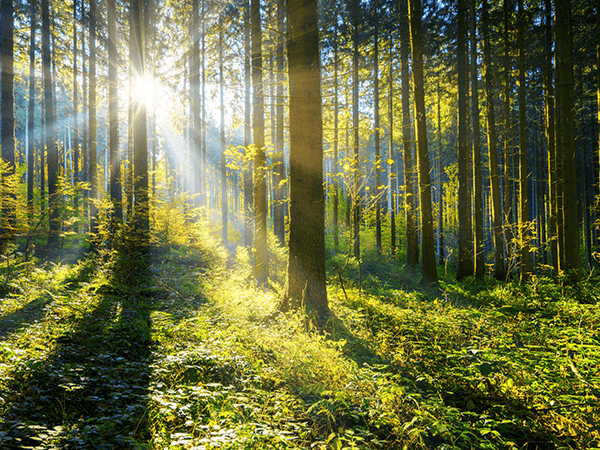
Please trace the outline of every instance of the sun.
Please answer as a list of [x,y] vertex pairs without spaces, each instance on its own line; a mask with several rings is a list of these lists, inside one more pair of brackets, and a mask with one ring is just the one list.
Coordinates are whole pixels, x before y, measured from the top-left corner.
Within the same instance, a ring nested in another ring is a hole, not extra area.
[[169,110],[169,93],[167,88],[158,80],[151,76],[148,75],[144,76],[136,76],[132,78],[131,83],[132,92],[131,93],[133,101],[142,103],[145,107],[148,113],[152,112],[158,116],[164,116]]

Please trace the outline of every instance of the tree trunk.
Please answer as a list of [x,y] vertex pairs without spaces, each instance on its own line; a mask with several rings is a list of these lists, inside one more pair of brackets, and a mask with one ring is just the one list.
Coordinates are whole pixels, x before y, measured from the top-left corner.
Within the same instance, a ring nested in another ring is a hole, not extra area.
[[360,260],[360,221],[361,217],[360,192],[360,177],[359,136],[359,35],[359,0],[353,0],[352,6],[353,22],[353,35],[352,39],[353,43],[353,73],[352,96],[353,108],[352,113],[353,117],[354,151],[353,158],[354,172],[352,194],[353,200],[352,204],[353,214],[353,251],[355,259]]
[[305,309],[309,316],[322,323],[329,312],[327,297],[325,271],[325,211],[323,181],[323,161],[319,50],[317,10],[317,0],[288,0],[287,18],[290,110],[290,221],[288,275],[285,297],[280,308],[284,310],[301,307]]
[[[252,130],[251,121],[251,105],[250,101],[251,93],[251,68],[250,61],[251,55],[250,26],[250,6],[249,1],[246,4],[244,21],[245,51],[244,77],[245,83],[245,107],[244,112],[245,116],[244,125],[244,140],[245,156],[250,155],[251,135]],[[247,159],[244,167],[244,245],[247,249],[252,247],[253,226],[253,208],[252,164],[251,160]]]
[[553,41],[551,19],[552,13],[551,0],[545,0],[545,20],[544,29],[545,33],[544,50],[544,75],[545,119],[545,135],[547,151],[548,165],[548,182],[549,194],[548,217],[548,228],[552,261],[552,265],[556,274],[559,269],[558,259],[557,238],[558,234],[557,227],[557,222],[556,161],[555,132],[554,102],[555,104],[552,70],[552,47]]
[[403,147],[405,194],[406,222],[406,242],[407,263],[412,266],[416,266],[418,262],[418,240],[416,226],[414,193],[413,178],[413,169],[411,127],[412,129],[410,110],[410,76],[408,62],[410,50],[410,34],[409,29],[407,0],[399,0],[400,17],[401,59],[401,76],[402,86],[401,95],[402,99],[403,133]]
[[219,74],[220,114],[220,157],[221,191],[222,235],[223,246],[227,247],[228,243],[228,207],[227,184],[227,172],[225,152],[226,148],[225,135],[225,117],[224,94],[224,78],[223,55],[223,29],[222,16],[220,16],[219,31]]
[[518,5],[519,10],[518,27],[519,72],[519,87],[518,91],[519,101],[519,203],[520,207],[519,224],[519,229],[521,253],[521,282],[529,280],[531,270],[531,261],[529,239],[530,241],[530,232],[528,231],[529,213],[528,182],[527,151],[527,132],[526,109],[526,92],[525,53],[524,39],[525,27],[525,14],[523,0],[519,0]]
[[379,45],[378,26],[376,23],[374,31],[374,121],[375,169],[375,193],[376,227],[376,244],[378,253],[380,256],[382,247],[381,224],[381,198],[380,194],[381,174],[380,136],[380,124],[379,101],[379,53],[378,49]]
[[444,235],[444,229],[443,224],[444,220],[443,195],[443,166],[442,155],[443,151],[442,146],[441,119],[441,98],[440,77],[438,74],[437,87],[437,128],[438,150],[438,217],[438,264],[441,266],[445,264]]
[[98,210],[95,201],[98,200],[98,182],[97,159],[97,128],[96,105],[96,0],[90,0],[89,25],[89,46],[90,50],[89,63],[89,89],[88,94],[89,98],[88,102],[89,106],[89,129],[88,138],[89,142],[88,146],[89,154],[89,168],[90,196],[91,200],[90,205],[90,229],[91,237],[90,241],[92,246],[96,245],[96,234],[98,230],[97,217]]
[[58,210],[56,206],[57,195],[58,153],[55,128],[55,111],[52,87],[51,68],[50,33],[50,14],[48,0],[42,0],[42,57],[44,85],[44,101],[46,132],[46,145],[48,153],[48,188],[50,213],[49,215],[50,223],[48,241],[48,246],[53,248],[58,247],[59,239],[59,231]]
[[467,123],[468,119],[467,112],[467,66],[466,19],[466,9],[465,0],[458,0],[458,12],[457,16],[458,24],[457,52],[458,64],[458,191],[458,256],[457,279],[462,279],[473,274],[472,233],[471,201],[468,192],[468,166],[469,156]]
[[277,52],[276,61],[277,69],[276,110],[276,123],[275,156],[274,172],[275,176],[274,197],[274,233],[281,245],[285,245],[284,194],[284,188],[282,183],[285,178],[284,151],[284,85],[285,81],[284,52],[284,20],[285,12],[284,0],[277,0]]
[[422,247],[423,283],[437,285],[438,281],[435,255],[435,246],[433,230],[433,223],[429,156],[427,133],[425,95],[424,91],[423,56],[423,39],[421,25],[422,10],[420,0],[409,0],[411,45],[413,61],[414,104],[415,108],[417,147],[417,151],[419,171],[419,184],[421,219]]
[[251,23],[253,98],[254,171],[254,220],[255,224],[254,245],[254,280],[260,286],[266,286],[268,281],[267,215],[266,180],[266,164],[264,134],[264,110],[263,87],[262,52],[262,33],[260,13],[260,0],[251,0]]
[[475,264],[475,276],[480,279],[483,279],[485,271],[485,258],[483,242],[483,215],[482,192],[481,155],[479,113],[478,86],[476,20],[476,0],[471,0],[470,17],[470,26],[471,62],[470,66],[471,74],[471,113],[473,136],[473,191],[474,225],[475,229],[474,242]]
[[493,79],[493,72],[491,58],[491,49],[489,37],[489,21],[488,4],[487,0],[483,0],[482,13],[482,29],[484,44],[484,52],[483,61],[485,76],[486,116],[490,175],[491,192],[493,237],[494,245],[494,277],[498,280],[504,280],[506,276],[505,264],[503,254],[504,245],[503,238],[501,204],[497,149],[497,141],[494,106]]
[[[133,120],[134,196],[134,205],[133,209],[136,244],[142,250],[146,248],[149,228],[148,179],[148,153],[147,130],[147,115],[145,103],[139,98],[133,98]],[[132,73],[135,77],[144,77],[146,72],[145,44],[144,39],[144,9],[142,0],[131,0],[131,51]]]
[[503,5],[503,17],[504,65],[504,227],[505,233],[504,237],[505,245],[505,261],[508,263],[507,272],[512,265],[515,258],[511,243],[514,239],[512,227],[514,220],[514,210],[512,207],[513,191],[512,168],[512,147],[511,96],[512,87],[511,76],[512,65],[510,59],[510,37],[509,29],[511,28],[510,11],[510,0],[504,0]]
[[118,100],[117,47],[117,20],[115,0],[109,0],[107,5],[108,7],[108,47],[109,69],[108,73],[109,103],[109,143],[110,165],[110,197],[114,209],[113,216],[114,220],[118,223],[122,222],[122,205],[120,177],[119,136]]
[[389,200],[390,232],[390,249],[392,258],[396,257],[396,212],[395,199],[397,176],[397,168],[394,167],[395,156],[394,147],[394,100],[393,77],[393,39],[390,33],[389,54],[388,105],[389,139],[388,168],[389,186],[390,186],[388,196]]
[[562,152],[563,198],[564,256],[564,264],[561,268],[565,273],[571,271],[574,279],[579,278],[581,266],[580,253],[577,180],[576,175],[576,156],[574,126],[573,76],[572,49],[572,40],[570,4],[568,0],[556,0],[555,20],[557,71],[557,93],[558,107],[560,111],[561,131],[560,136]]
[[192,13],[189,19],[190,36],[192,40],[192,44],[190,56],[190,97],[192,105],[191,110],[192,116],[191,121],[192,125],[191,140],[192,155],[193,161],[194,185],[195,203],[196,207],[204,205],[202,194],[202,166],[201,149],[200,98],[199,94],[200,82],[199,37],[198,28],[199,24],[198,7],[198,0],[192,0]]
[[333,39],[334,53],[334,104],[334,140],[333,144],[334,150],[333,173],[333,216],[334,238],[334,252],[336,255],[339,251],[339,186],[338,182],[339,164],[339,148],[338,144],[339,134],[339,74],[338,43],[338,25],[337,20],[338,16],[336,11],[334,19],[334,35]]
[[[27,160],[28,166],[27,171],[28,175],[27,180],[27,204],[29,225],[33,225],[34,209],[34,186],[35,170],[34,166],[35,158],[35,141],[34,137],[35,131],[35,38],[37,22],[36,21],[36,0],[32,0],[30,6],[30,42],[29,65],[29,88],[28,111],[28,123],[27,127],[28,137]],[[74,99],[78,98],[76,89],[74,92]],[[74,60],[76,61],[76,54],[74,49]],[[74,65],[74,74],[76,74],[76,65]]]

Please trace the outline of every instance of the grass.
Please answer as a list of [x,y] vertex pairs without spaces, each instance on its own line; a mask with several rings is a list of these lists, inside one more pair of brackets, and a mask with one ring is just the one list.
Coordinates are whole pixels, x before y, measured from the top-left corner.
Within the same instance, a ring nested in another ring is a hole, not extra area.
[[137,261],[85,259],[73,264],[5,262],[0,271],[4,297],[0,305],[0,447],[7,448],[304,449],[411,449],[600,448],[600,322],[598,278],[591,277],[574,287],[563,287],[543,277],[523,286],[470,279],[460,283],[443,278],[440,291],[422,292],[418,275],[398,262],[367,254],[361,264],[360,280],[357,263],[338,256],[329,259],[329,297],[332,315],[324,331],[308,328],[300,315],[275,313],[284,276],[281,250],[274,254],[272,291],[258,290],[249,282],[248,257],[242,250],[229,262],[221,249],[197,245],[155,249],[144,272]]

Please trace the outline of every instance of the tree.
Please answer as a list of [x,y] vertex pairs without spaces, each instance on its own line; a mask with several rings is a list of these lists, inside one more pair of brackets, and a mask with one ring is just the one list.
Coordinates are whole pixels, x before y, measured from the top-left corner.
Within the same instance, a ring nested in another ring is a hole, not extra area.
[[470,17],[470,28],[471,60],[470,64],[471,74],[471,115],[473,135],[473,197],[474,219],[475,234],[474,239],[475,267],[475,277],[482,279],[485,272],[485,263],[483,241],[483,216],[482,193],[481,158],[479,114],[478,87],[476,22],[476,0],[471,0]]
[[423,68],[423,55],[424,49],[421,22],[422,13],[420,0],[409,0],[410,29],[413,64],[414,101],[416,125],[417,150],[419,173],[419,185],[421,220],[423,279],[424,284],[438,284],[435,256],[435,245],[433,231],[433,222],[429,155],[427,135],[426,113]]
[[394,97],[393,80],[393,39],[390,33],[389,54],[389,67],[388,90],[388,119],[389,125],[388,153],[389,201],[390,233],[390,238],[391,256],[396,257],[396,224],[395,197],[397,176],[393,164],[395,160],[394,143],[394,110],[393,101]]
[[113,204],[113,220],[117,222],[122,222],[122,205],[120,177],[119,139],[118,120],[118,83],[117,72],[118,56],[116,44],[117,42],[117,32],[116,28],[117,20],[115,0],[108,0],[107,5],[107,13],[108,37],[107,46],[109,62],[108,79],[109,113],[109,147],[110,169],[110,197]]
[[200,115],[200,98],[199,94],[200,82],[199,39],[198,26],[199,26],[198,7],[198,0],[192,0],[192,13],[189,19],[190,34],[192,41],[192,45],[190,51],[190,90],[192,122],[191,142],[194,180],[194,192],[196,195],[196,206],[200,206],[204,203],[202,199],[206,197],[202,195],[202,165],[200,135],[201,130]]
[[374,30],[374,70],[373,68],[374,76],[374,139],[375,151],[375,192],[376,228],[376,243],[378,254],[381,254],[382,245],[381,226],[381,201],[380,196],[381,174],[380,133],[379,89],[379,36],[378,23],[376,22]]
[[557,73],[557,101],[561,123],[560,136],[562,155],[563,193],[563,207],[564,263],[560,270],[566,272],[573,271],[573,276],[577,278],[581,269],[578,218],[578,196],[576,172],[576,155],[574,125],[573,76],[571,14],[569,0],[556,0],[555,5],[556,67]]
[[28,215],[29,224],[33,224],[34,206],[34,180],[35,176],[34,171],[35,149],[34,141],[35,119],[35,39],[37,23],[36,18],[36,12],[37,4],[36,0],[32,0],[30,4],[30,42],[29,65],[29,90],[28,113],[28,139],[27,160],[28,166],[27,171],[28,175],[27,180],[27,193]]
[[410,93],[410,76],[408,63],[411,43],[410,38],[409,20],[407,0],[399,0],[400,17],[401,73],[402,86],[401,90],[403,126],[402,125],[404,168],[406,221],[407,263],[415,267],[418,262],[418,236],[417,238],[413,178],[413,166],[411,136]]
[[49,226],[48,247],[53,248],[57,247],[59,242],[59,227],[58,216],[59,212],[56,206],[57,197],[58,167],[58,153],[56,140],[55,123],[55,112],[53,91],[52,87],[51,66],[50,33],[50,13],[48,0],[42,0],[41,4],[42,10],[42,58],[44,89],[44,105],[46,137],[46,145],[48,153],[48,174],[49,216],[50,222]]
[[467,126],[467,66],[466,23],[465,0],[458,0],[458,11],[457,15],[458,25],[457,50],[458,70],[458,190],[458,256],[457,279],[462,279],[473,274],[471,210],[471,201],[468,194],[468,162],[469,156]]
[[[133,126],[134,178],[134,206],[133,210],[137,244],[143,249],[147,241],[149,226],[148,179],[147,117],[146,106],[141,96],[134,96],[133,103]],[[131,0],[130,7],[130,30],[131,36],[130,47],[132,68],[131,72],[135,79],[143,79],[146,74],[146,64],[144,35],[144,9],[142,0]]]
[[493,239],[495,252],[494,269],[494,277],[499,280],[504,280],[506,275],[503,251],[504,246],[503,237],[499,174],[498,167],[497,144],[497,139],[495,119],[493,85],[493,73],[491,59],[491,52],[489,34],[489,19],[488,4],[487,0],[483,0],[482,9],[483,61],[485,89],[486,115],[487,134],[490,176],[492,209]]
[[91,188],[90,196],[91,200],[90,205],[90,223],[91,243],[94,247],[97,243],[94,237],[98,230],[97,216],[98,212],[96,202],[99,198],[98,191],[97,149],[97,128],[96,77],[96,58],[97,54],[96,41],[96,0],[90,0],[89,23],[89,46],[90,50],[89,63],[89,89],[88,93],[89,99],[88,103],[89,105],[89,129],[88,136],[89,164],[88,166],[89,176],[88,180]]
[[290,113],[290,216],[289,249],[286,292],[281,306],[283,310],[305,306],[310,314],[315,313],[321,321],[329,314],[327,297],[325,273],[325,233],[324,229],[325,215],[323,183],[323,160],[319,49],[317,11],[317,0],[288,0],[287,16]]
[[263,88],[262,51],[262,33],[260,13],[260,0],[251,0],[251,31],[252,65],[253,103],[254,171],[253,183],[254,187],[254,280],[260,286],[266,286],[268,279],[267,211],[266,182],[266,163],[264,135],[264,111]]
[[284,84],[285,80],[284,63],[284,21],[285,11],[284,0],[277,0],[277,48],[276,63],[277,77],[276,100],[276,128],[275,149],[273,173],[274,175],[274,203],[273,210],[274,232],[282,246],[285,244],[284,201],[284,188],[282,184],[285,177],[284,152]]
[[227,172],[225,150],[226,150],[225,133],[225,119],[224,96],[224,77],[223,54],[223,18],[221,13],[219,20],[219,70],[219,86],[220,108],[220,155],[221,189],[221,204],[222,226],[222,239],[224,247],[228,245],[228,212],[227,189]]
[[[250,20],[250,5],[249,1],[245,4],[244,21],[244,42],[245,46],[244,61],[244,81],[245,89],[244,126],[244,140],[245,156],[249,155],[249,151],[251,143],[251,134],[252,130],[251,117],[251,105],[250,101],[251,93],[251,48],[250,31],[251,27]],[[244,171],[244,246],[248,248],[252,247],[253,227],[253,209],[252,162],[247,159]]]
[[[80,154],[79,133],[79,104],[78,81],[78,70],[77,61],[78,57],[77,38],[77,12],[78,0],[74,0],[73,3],[73,114],[73,178],[75,183],[80,182],[79,171]],[[76,211],[79,212],[79,196],[75,196],[74,201],[74,206]],[[80,231],[77,222],[74,227],[75,234]],[[31,119],[33,123],[33,117]]]
[[360,203],[360,168],[359,145],[359,46],[359,26],[360,8],[358,0],[352,0],[352,12],[353,16],[352,20],[353,26],[352,44],[353,66],[352,99],[353,109],[352,107],[353,127],[353,169],[354,173],[353,180],[353,201],[352,205],[353,213],[353,250],[354,256],[358,261],[360,258],[360,222],[361,218]]
[[518,5],[519,11],[518,28],[519,70],[519,88],[518,92],[519,102],[519,202],[520,206],[519,223],[519,231],[521,251],[521,281],[527,281],[530,275],[531,269],[531,265],[530,248],[529,244],[530,234],[528,230],[529,214],[528,184],[527,151],[527,131],[526,108],[526,98],[525,47],[524,43],[525,23],[525,14],[523,0],[519,0]]
[[1,154],[3,162],[8,165],[8,171],[1,174],[4,193],[9,195],[2,198],[2,213],[3,217],[2,230],[2,245],[6,244],[12,237],[16,223],[16,194],[10,185],[12,181],[11,177],[15,175],[15,142],[14,119],[14,65],[13,42],[13,0],[1,0],[2,16],[1,43],[0,47],[2,68],[1,87]]

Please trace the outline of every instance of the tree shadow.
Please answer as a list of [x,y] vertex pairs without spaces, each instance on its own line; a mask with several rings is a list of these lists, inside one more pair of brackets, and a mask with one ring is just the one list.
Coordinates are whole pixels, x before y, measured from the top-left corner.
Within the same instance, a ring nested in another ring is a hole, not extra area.
[[125,298],[112,295],[103,295],[95,309],[74,323],[73,328],[55,339],[56,347],[44,360],[26,362],[15,368],[0,401],[0,440],[2,448],[10,449],[27,447],[56,448],[138,448],[146,446],[150,438],[148,414],[149,364],[151,351],[150,344],[150,315],[153,299],[142,295]]
[[0,341],[6,339],[8,335],[20,329],[27,327],[43,318],[46,312],[46,307],[55,301],[49,294],[44,294],[24,304],[18,309],[0,318]]

